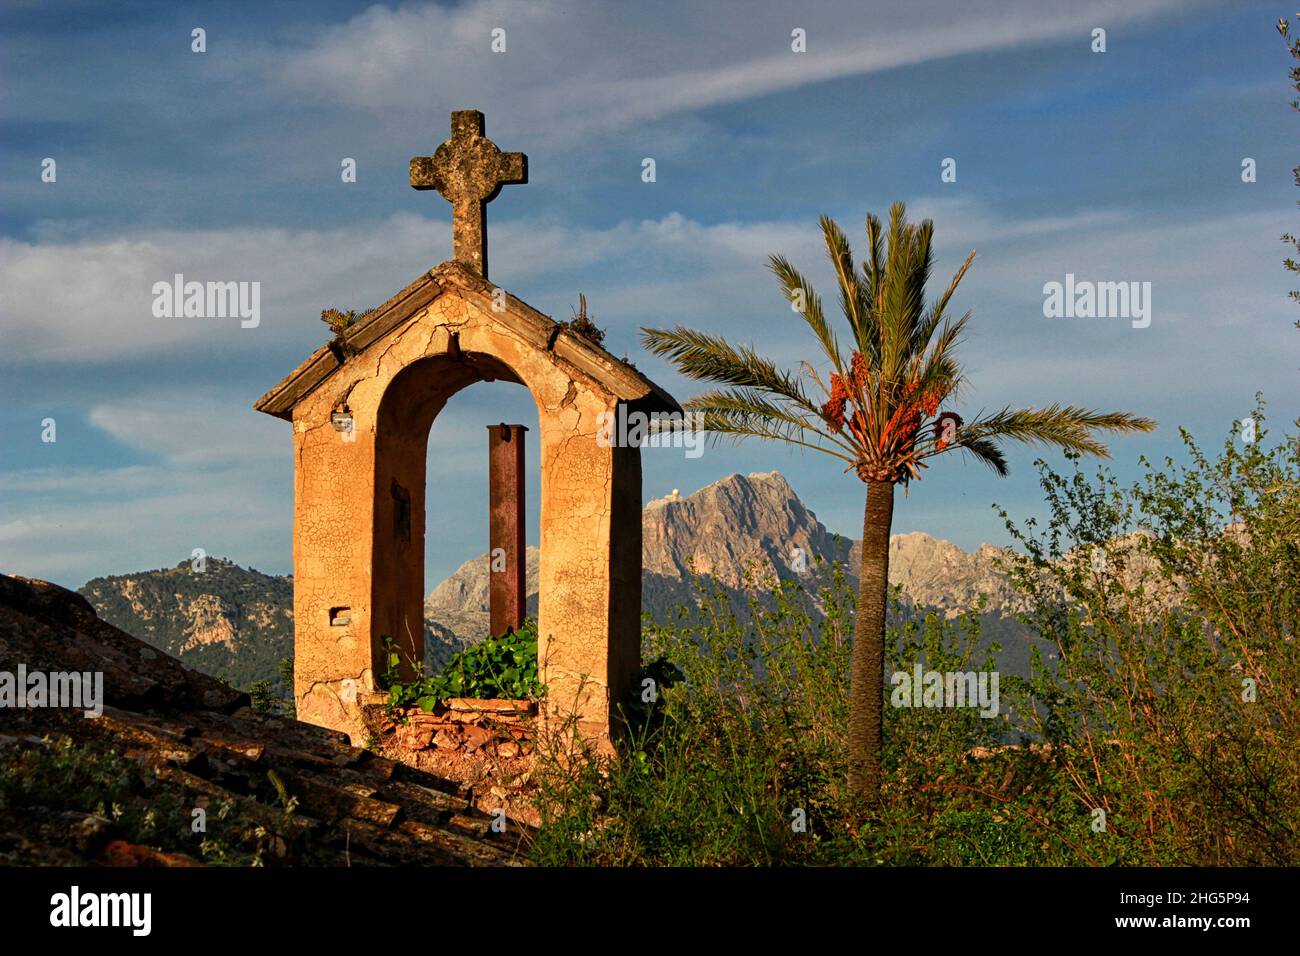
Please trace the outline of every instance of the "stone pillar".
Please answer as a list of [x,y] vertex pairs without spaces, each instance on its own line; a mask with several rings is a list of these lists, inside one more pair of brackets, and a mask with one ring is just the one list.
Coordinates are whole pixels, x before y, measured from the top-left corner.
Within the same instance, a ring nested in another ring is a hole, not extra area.
[[614,448],[611,505],[611,527],[609,559],[611,568],[611,595],[608,640],[607,676],[611,699],[610,733],[619,733],[619,705],[627,702],[636,688],[633,682],[641,663],[642,515],[642,473],[639,447]]
[[548,728],[563,727],[572,719],[585,740],[604,748],[617,705],[622,704],[639,664],[640,620],[641,482],[639,448],[601,447],[594,433],[577,433],[573,426],[594,421],[608,407],[589,394],[576,399],[582,412],[570,408],[552,418],[544,414],[542,425],[543,490],[541,540],[539,623],[539,658],[547,694],[544,706]]
[[356,743],[363,730],[357,703],[374,689],[374,665],[371,641],[371,585],[372,553],[368,531],[373,521],[374,433],[362,415],[353,415],[351,430],[338,430],[328,415],[301,416],[296,409],[294,419],[295,473],[294,566],[295,696],[299,720],[348,732]]

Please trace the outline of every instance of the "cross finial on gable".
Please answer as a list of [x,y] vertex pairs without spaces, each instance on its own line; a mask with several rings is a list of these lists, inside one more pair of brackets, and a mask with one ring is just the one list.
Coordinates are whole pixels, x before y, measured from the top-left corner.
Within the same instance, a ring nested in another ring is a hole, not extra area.
[[487,279],[486,204],[496,197],[503,184],[527,183],[527,156],[521,152],[504,153],[485,136],[484,115],[477,110],[462,110],[451,113],[452,138],[440,145],[433,156],[415,157],[410,160],[410,184],[417,190],[435,189],[453,205],[454,258],[471,266]]

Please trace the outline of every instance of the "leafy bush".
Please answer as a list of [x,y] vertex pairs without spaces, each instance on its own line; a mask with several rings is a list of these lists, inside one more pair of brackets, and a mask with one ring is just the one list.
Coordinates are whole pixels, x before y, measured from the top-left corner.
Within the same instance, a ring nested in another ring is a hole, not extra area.
[[1069,478],[1041,468],[1052,519],[1044,533],[1007,524],[1026,552],[1014,568],[1018,586],[1034,600],[1028,621],[1055,646],[1055,667],[1038,660],[1025,711],[1036,735],[1051,745],[1062,784],[1078,806],[1105,812],[1105,834],[1086,841],[1080,862],[1194,865],[1295,865],[1300,859],[1300,668],[1300,588],[1300,441],[1293,435],[1268,448],[1262,402],[1255,410],[1258,438],[1247,444],[1230,433],[1217,460],[1210,460],[1184,431],[1189,463],[1156,469],[1143,459],[1147,475],[1130,489],[1120,489],[1105,471],[1089,482],[1077,467]]
[[427,713],[449,698],[466,697],[493,699],[522,699],[539,697],[543,689],[539,680],[537,659],[538,643],[535,622],[530,618],[516,631],[483,641],[456,654],[438,675],[425,677],[409,683],[398,682],[395,677],[400,660],[396,651],[389,645],[387,683],[390,710],[417,705]]
[[[850,817],[842,767],[846,758],[849,659],[855,594],[841,567],[832,566],[829,585],[814,595],[795,581],[753,581],[747,613],[739,613],[723,588],[697,576],[698,608],[681,607],[668,623],[645,622],[644,654],[661,674],[674,667],[683,680],[656,681],[654,701],[627,708],[631,725],[613,761],[590,752],[583,761],[564,760],[554,743],[541,751],[538,804],[544,824],[533,848],[537,861],[557,865],[759,865],[792,864],[1040,862],[1041,841],[979,789],[997,790],[1011,763],[1005,759],[975,760],[968,750],[996,743],[1006,724],[977,717],[970,710],[886,708],[887,811],[869,822]],[[908,670],[921,658],[934,669],[971,669],[980,632],[976,615],[950,622],[937,615],[910,615],[895,597],[891,611],[889,669]],[[1000,845],[971,845],[970,834],[1000,828]],[[974,790],[942,789],[955,774]],[[936,831],[952,832],[951,841],[936,840]]]

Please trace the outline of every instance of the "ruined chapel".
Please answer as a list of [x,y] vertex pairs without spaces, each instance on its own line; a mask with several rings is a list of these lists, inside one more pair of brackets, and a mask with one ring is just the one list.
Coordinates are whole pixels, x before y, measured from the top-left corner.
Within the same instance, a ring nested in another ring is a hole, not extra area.
[[[598,440],[597,416],[621,406],[649,414],[681,411],[674,399],[635,369],[492,283],[487,276],[486,206],[506,183],[527,182],[527,160],[521,153],[502,153],[485,135],[481,112],[452,113],[452,137],[432,155],[411,160],[411,186],[437,190],[453,205],[455,257],[429,270],[321,347],[254,404],[255,409],[291,422],[294,454],[294,691],[299,719],[349,733],[356,745],[365,731],[360,708],[384,698],[375,676],[383,671],[386,639],[411,661],[423,661],[425,520],[429,488],[448,493],[426,470],[428,435],[435,419],[452,395],[476,381],[507,381],[526,386],[537,406],[540,435],[539,669],[547,691],[542,713],[549,719],[575,717],[585,739],[608,740],[616,708],[630,690],[640,660],[641,498],[640,448]],[[503,426],[492,442],[492,543],[506,550],[506,570],[492,572],[493,621],[521,618],[523,602],[522,510],[509,485],[521,486],[522,446],[517,426]]]

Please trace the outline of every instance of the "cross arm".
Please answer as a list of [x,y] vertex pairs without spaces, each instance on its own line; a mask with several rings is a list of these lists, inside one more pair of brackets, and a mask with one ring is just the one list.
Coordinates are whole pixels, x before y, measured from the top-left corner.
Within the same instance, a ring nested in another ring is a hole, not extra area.
[[437,173],[433,156],[421,156],[410,159],[410,185],[417,190],[425,190],[436,189],[441,191],[443,187],[443,181]]
[[500,156],[498,166],[498,181],[502,184],[526,184],[528,180],[528,173],[527,156],[522,152],[502,152]]

